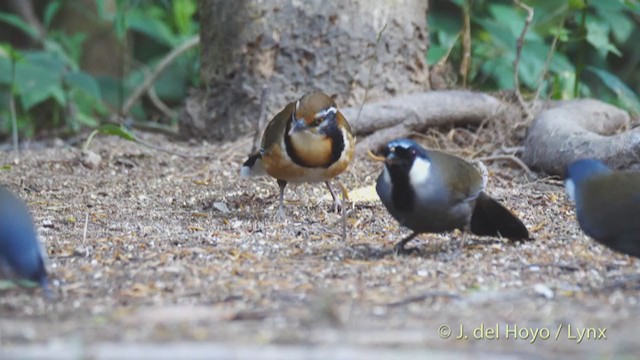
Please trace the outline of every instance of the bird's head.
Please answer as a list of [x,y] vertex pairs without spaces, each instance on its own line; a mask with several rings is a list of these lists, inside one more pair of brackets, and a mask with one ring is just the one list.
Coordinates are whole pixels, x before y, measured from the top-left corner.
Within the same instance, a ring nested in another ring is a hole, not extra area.
[[583,160],[578,160],[568,165],[566,170],[565,189],[567,194],[571,200],[575,201],[575,193],[576,187],[581,185],[584,181],[596,176],[612,173],[612,170],[599,160],[591,159],[581,159]]
[[336,105],[332,98],[322,92],[311,92],[303,96],[296,102],[294,111],[292,113],[291,126],[289,132],[290,136],[297,133],[306,132],[313,134],[325,135],[327,130],[337,123],[338,110]]
[[431,161],[426,150],[414,141],[407,139],[398,139],[390,142],[384,147],[385,165],[385,171],[388,171],[392,178],[396,176],[408,177],[409,182],[415,186],[426,181],[430,174]]

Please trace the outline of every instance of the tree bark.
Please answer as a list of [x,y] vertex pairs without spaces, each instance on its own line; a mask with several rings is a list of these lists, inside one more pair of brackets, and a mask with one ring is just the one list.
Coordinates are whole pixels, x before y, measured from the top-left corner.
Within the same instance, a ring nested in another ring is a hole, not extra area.
[[258,0],[201,0],[198,5],[202,27],[201,77],[206,88],[189,98],[181,117],[180,130],[184,136],[218,140],[236,138],[251,131],[256,127],[262,85],[268,85],[270,90],[266,106],[268,116],[272,116],[287,104],[310,90],[319,89],[335,97],[339,107],[358,105],[365,99],[366,88],[370,87],[367,99],[375,100],[412,92],[429,90],[428,69],[425,62],[428,39],[426,24],[427,0],[370,0],[336,1],[312,0],[303,1],[285,0],[262,1]]

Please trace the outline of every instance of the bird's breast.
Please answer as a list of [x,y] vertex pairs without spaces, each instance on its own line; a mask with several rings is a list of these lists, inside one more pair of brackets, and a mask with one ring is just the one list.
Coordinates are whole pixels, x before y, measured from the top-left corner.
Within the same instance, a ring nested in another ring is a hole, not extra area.
[[271,147],[263,153],[262,160],[265,170],[272,177],[294,183],[327,181],[342,173],[348,166],[354,157],[355,143],[352,137],[345,136],[345,146],[336,160],[332,154],[336,151],[332,148],[333,144],[332,139],[315,134],[293,134],[290,138],[290,148],[294,151],[289,151],[284,141]]

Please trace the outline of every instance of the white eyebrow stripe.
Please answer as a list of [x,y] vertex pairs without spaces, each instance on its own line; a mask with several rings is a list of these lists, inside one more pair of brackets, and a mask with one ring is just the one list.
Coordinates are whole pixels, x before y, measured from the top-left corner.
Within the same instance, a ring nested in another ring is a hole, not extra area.
[[314,115],[314,119],[320,118],[325,116],[331,113],[335,114],[337,111],[336,107],[331,107],[317,113]]

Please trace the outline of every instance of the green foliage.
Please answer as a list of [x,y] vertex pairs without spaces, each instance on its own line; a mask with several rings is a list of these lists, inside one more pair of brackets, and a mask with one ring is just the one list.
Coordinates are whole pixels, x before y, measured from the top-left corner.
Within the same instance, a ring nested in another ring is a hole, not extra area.
[[[522,2],[534,8],[534,17],[525,37],[520,59],[518,76],[523,92],[535,93],[540,89],[541,96],[562,99],[583,96],[597,96],[640,114],[640,101],[637,94],[640,90],[640,77],[635,70],[640,63],[640,49],[636,45],[640,39],[638,32],[640,5],[637,0],[526,0]],[[468,70],[468,81],[471,86],[485,90],[512,89],[514,85],[514,61],[516,57],[517,41],[521,34],[527,17],[527,12],[510,0],[449,0],[431,2],[429,20],[431,35],[431,47],[426,59],[431,65],[439,62],[451,50],[450,62],[459,67],[463,56],[462,40],[464,6],[467,6],[471,15],[471,64]],[[558,47],[552,49],[555,40]]]
[[[42,34],[15,14],[0,12],[0,23],[20,30],[32,40],[31,48],[15,48],[16,44],[0,43],[0,136],[10,133],[11,127],[8,101],[14,98],[17,109],[18,128],[26,137],[48,129],[61,128],[66,132],[74,132],[83,127],[98,127],[109,112],[118,112],[123,102],[153,68],[161,58],[186,39],[198,33],[198,24],[194,19],[196,8],[196,0],[185,0],[171,1],[115,0],[116,8],[112,9],[109,1],[95,0],[95,11],[87,10],[85,16],[91,16],[97,25],[111,27],[116,37],[131,52],[122,58],[114,57],[112,61],[127,65],[127,74],[122,78],[93,75],[82,68],[82,60],[88,48],[86,43],[89,34],[81,31],[70,33],[58,27],[56,21],[70,1],[49,0],[44,7],[40,20],[44,30]],[[170,105],[178,105],[186,95],[187,88],[197,83],[199,62],[197,51],[191,51],[178,58],[158,79],[154,85],[156,93],[161,100]],[[134,107],[132,115],[146,120],[148,107],[139,104]]]
[[113,124],[104,124],[92,132],[87,139],[84,144],[82,149],[87,150],[93,139],[96,135],[100,134],[107,135],[116,136],[129,141],[138,142],[138,140],[132,133],[122,126],[120,126]]

